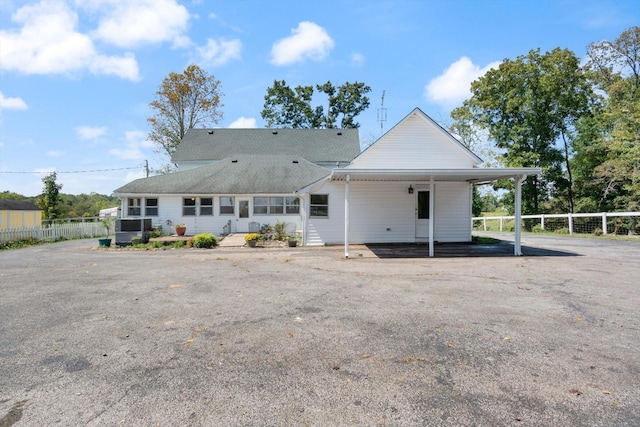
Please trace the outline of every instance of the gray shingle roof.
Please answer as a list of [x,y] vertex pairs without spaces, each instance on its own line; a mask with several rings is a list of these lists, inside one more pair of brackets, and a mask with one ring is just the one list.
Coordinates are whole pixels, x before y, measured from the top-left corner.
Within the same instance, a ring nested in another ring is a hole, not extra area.
[[190,129],[185,135],[172,157],[172,162],[191,161],[220,160],[235,155],[295,155],[314,163],[327,162],[348,162],[358,155],[360,151],[358,129],[219,129]]
[[323,167],[316,165],[297,156],[285,155],[261,155],[259,156],[234,156],[197,168],[135,180],[115,190],[114,194],[290,194],[329,175],[330,171]]
[[19,200],[14,200],[4,199],[0,201],[0,209],[5,210],[42,210],[33,203],[29,201]]

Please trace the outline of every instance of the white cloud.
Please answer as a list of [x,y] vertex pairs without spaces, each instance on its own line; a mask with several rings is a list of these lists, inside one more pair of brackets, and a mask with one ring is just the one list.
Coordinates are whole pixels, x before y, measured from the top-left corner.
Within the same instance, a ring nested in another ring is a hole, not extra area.
[[271,63],[278,66],[287,65],[299,62],[302,63],[308,59],[316,61],[320,61],[327,57],[329,53],[334,46],[334,42],[325,29],[312,22],[304,21],[299,23],[298,27],[292,30],[292,35],[277,42],[272,46],[271,55]]
[[145,155],[141,149],[148,149],[153,147],[153,143],[147,139],[147,135],[144,131],[126,131],[124,137],[126,143],[124,148],[114,148],[109,150],[108,154],[121,159],[129,160],[144,159]]
[[425,86],[424,94],[425,100],[450,107],[461,103],[471,95],[470,86],[473,81],[482,76],[492,68],[496,68],[500,65],[500,61],[493,62],[482,68],[473,64],[469,58],[464,56],[450,65],[441,75],[433,79]]
[[257,127],[256,123],[256,119],[252,118],[241,117],[233,121],[229,126],[229,128],[255,128]]
[[233,59],[240,59],[241,55],[240,55],[242,46],[241,41],[237,39],[231,40],[221,40],[217,41],[213,39],[209,38],[205,46],[196,48],[196,56],[193,62],[198,63],[204,66],[217,66],[222,65]]
[[98,28],[91,34],[96,38],[119,47],[135,47],[140,45],[161,43],[167,41],[172,42],[178,46],[185,46],[185,34],[187,30],[190,16],[187,8],[173,0],[84,0],[79,3],[102,14]]
[[26,103],[23,99],[19,98],[11,97],[4,97],[4,95],[0,90],[0,110],[6,109],[9,110],[25,110],[29,108]]
[[0,69],[16,71],[28,74],[51,74],[76,72],[86,69],[95,74],[114,75],[124,79],[139,80],[138,64],[132,54],[121,56],[106,56],[98,54],[92,41],[88,36],[77,31],[78,23],[78,15],[63,2],[54,0],[44,0],[39,3],[23,7],[17,10],[12,17],[12,21],[23,26],[18,30],[0,31]]
[[60,151],[51,150],[46,153],[48,157],[59,157],[63,155],[64,153]]
[[96,140],[103,136],[107,132],[107,128],[105,127],[80,126],[75,128],[76,134],[79,139],[84,140]]
[[353,53],[351,56],[351,63],[354,65],[360,66],[364,64],[365,60],[365,58],[363,54],[359,53]]

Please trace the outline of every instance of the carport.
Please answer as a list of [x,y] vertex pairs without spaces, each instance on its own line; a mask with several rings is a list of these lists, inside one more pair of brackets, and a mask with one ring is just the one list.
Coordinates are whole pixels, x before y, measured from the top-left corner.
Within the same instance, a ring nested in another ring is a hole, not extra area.
[[[344,193],[344,210],[345,214],[344,227],[344,246],[345,258],[349,258],[350,214],[350,183],[354,181],[387,181],[406,182],[407,186],[422,184],[429,184],[429,217],[428,221],[429,233],[429,257],[435,257],[434,224],[434,190],[436,182],[466,182],[472,185],[484,185],[502,179],[513,179],[515,191],[515,219],[514,242],[514,256],[522,256],[521,246],[522,184],[528,175],[541,175],[541,168],[479,168],[457,169],[360,169],[345,167],[332,170],[329,181],[343,181],[345,186]],[[469,212],[469,221],[471,221],[471,212]]]

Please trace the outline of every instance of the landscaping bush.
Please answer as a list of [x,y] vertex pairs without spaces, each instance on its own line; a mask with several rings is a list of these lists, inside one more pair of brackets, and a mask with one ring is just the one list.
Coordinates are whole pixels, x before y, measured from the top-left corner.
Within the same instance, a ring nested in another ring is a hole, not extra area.
[[545,231],[544,229],[543,231],[541,224],[536,224],[536,225],[532,227],[531,231],[534,233],[541,233]]
[[569,232],[569,229],[566,227],[561,228],[557,229],[553,232],[556,234],[560,234],[565,235],[571,234]]
[[217,246],[217,238],[213,234],[209,233],[201,233],[194,236],[193,241],[193,247],[198,248],[204,248],[208,249]]

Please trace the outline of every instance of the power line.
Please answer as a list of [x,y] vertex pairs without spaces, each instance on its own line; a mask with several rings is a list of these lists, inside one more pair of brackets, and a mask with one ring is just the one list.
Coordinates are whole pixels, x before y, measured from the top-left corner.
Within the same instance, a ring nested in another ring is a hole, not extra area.
[[145,167],[143,166],[139,166],[135,167],[126,167],[122,168],[102,169],[86,170],[70,171],[31,171],[27,172],[19,171],[0,171],[0,173],[9,174],[48,174],[54,172],[58,174],[88,173],[103,172],[123,170],[127,170],[140,169]]

